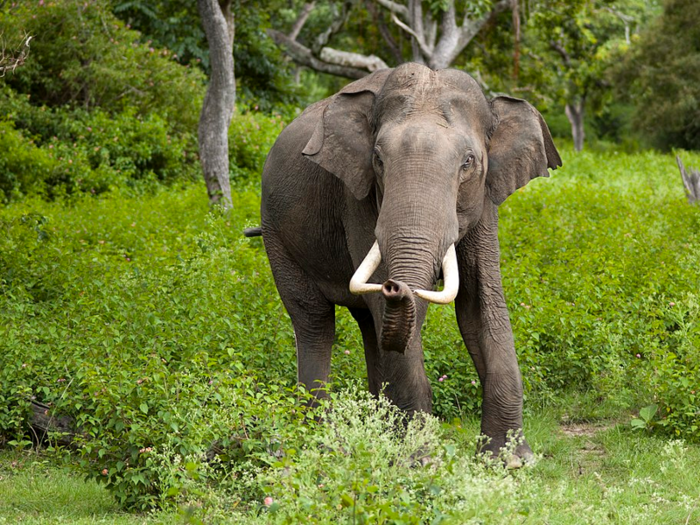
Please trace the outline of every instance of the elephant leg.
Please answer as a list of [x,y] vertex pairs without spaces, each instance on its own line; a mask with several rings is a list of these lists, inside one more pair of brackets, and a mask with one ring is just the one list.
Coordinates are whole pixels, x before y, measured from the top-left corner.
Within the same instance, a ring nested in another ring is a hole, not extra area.
[[368,379],[369,389],[373,396],[378,396],[381,390],[382,383],[381,362],[376,330],[375,325],[371,311],[367,309],[355,308],[348,308],[351,314],[358,324],[362,335]]
[[271,235],[264,239],[277,289],[284,305],[291,319],[295,335],[297,356],[298,382],[314,395],[314,399],[327,397],[325,386],[329,380],[332,346],[335,334],[335,314],[334,305],[327,300],[313,280],[275,241]]
[[335,334],[335,314],[333,305],[327,305],[326,309],[308,310],[302,313],[292,314],[289,306],[287,306],[295,332],[297,356],[298,380],[316,399],[327,397],[326,385],[329,381],[331,358],[331,350]]
[[523,418],[522,413],[523,387],[514,346],[512,331],[501,283],[496,211],[491,222],[481,223],[462,239],[457,248],[460,271],[460,291],[456,300],[457,321],[464,341],[473,360],[482,385],[483,398],[481,432],[490,440],[481,449],[497,456],[506,445],[509,431],[522,442],[515,449],[514,466],[532,457],[532,451],[522,435]]

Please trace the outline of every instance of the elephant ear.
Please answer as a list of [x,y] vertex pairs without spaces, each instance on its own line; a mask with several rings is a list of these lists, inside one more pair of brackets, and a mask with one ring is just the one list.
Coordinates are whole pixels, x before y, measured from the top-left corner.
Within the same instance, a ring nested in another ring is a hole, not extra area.
[[314,133],[302,152],[307,158],[342,180],[358,200],[367,196],[373,184],[374,174],[372,165],[373,133],[371,122],[372,110],[376,96],[382,88],[391,70],[383,69],[350,84],[333,96],[323,112],[323,118],[317,123]]
[[489,163],[487,177],[487,184],[491,200],[498,206],[516,190],[526,185],[532,179],[540,176],[549,177],[548,168],[555,169],[563,164],[554,144],[549,130],[542,116],[534,107],[524,100],[503,96],[499,96],[491,100],[492,110],[497,123],[491,137],[488,158]]

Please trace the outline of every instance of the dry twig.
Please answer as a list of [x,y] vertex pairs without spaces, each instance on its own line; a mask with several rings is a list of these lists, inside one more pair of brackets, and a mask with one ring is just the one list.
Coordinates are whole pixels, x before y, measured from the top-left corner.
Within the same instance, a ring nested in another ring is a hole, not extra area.
[[17,48],[9,51],[5,39],[0,39],[0,78],[5,76],[8,71],[14,72],[16,68],[24,64],[29,54],[30,46],[30,42],[33,37],[29,35],[25,35]]

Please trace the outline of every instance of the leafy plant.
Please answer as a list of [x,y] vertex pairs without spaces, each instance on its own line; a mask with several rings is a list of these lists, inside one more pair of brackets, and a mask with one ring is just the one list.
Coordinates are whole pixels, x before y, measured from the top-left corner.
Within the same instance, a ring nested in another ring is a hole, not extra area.
[[631,426],[636,429],[649,430],[653,427],[654,423],[654,417],[656,414],[658,409],[658,405],[654,404],[642,408],[639,412],[639,418],[635,418],[631,420]]

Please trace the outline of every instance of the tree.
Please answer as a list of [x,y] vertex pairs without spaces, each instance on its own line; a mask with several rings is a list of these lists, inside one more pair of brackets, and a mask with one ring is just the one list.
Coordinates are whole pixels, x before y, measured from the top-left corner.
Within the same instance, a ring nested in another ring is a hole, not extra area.
[[[256,107],[265,112],[270,112],[282,105],[298,103],[298,88],[295,84],[292,68],[284,55],[267,34],[265,30],[270,27],[270,14],[278,12],[289,3],[285,0],[269,0],[266,4],[266,9],[261,9],[258,2],[247,0],[232,0],[230,9],[236,13],[236,36],[233,47],[235,76],[237,83],[236,103],[240,107]],[[210,74],[209,49],[196,3],[189,0],[165,0],[158,2],[146,0],[111,0],[114,14],[142,34],[142,40],[155,47],[163,47],[173,52],[178,62],[198,68]]]
[[[517,0],[500,0],[492,2],[457,2],[453,0],[426,1],[414,0],[397,1],[389,0],[367,0],[364,4],[356,0],[346,0],[340,4],[316,1],[304,3],[298,10],[297,17],[287,31],[270,30],[269,34],[297,64],[322,72],[349,78],[360,78],[372,71],[387,67],[387,62],[400,63],[407,59],[425,64],[434,69],[448,68],[492,17],[507,9],[517,9]],[[378,22],[379,31],[386,44],[382,57],[357,51],[342,51],[328,45],[343,28],[351,12],[363,9],[363,4]],[[322,6],[331,13],[325,28],[318,33],[299,36],[312,14]],[[400,32],[400,38],[409,38],[411,52],[404,56],[391,32],[386,26],[383,17],[377,16],[380,10],[391,18],[392,22]]]
[[653,144],[662,148],[679,147],[691,149],[700,149],[700,3],[696,0],[666,0],[663,5],[663,13],[646,28],[637,39],[633,39],[629,51],[613,76],[623,92],[635,102],[636,110],[634,121],[639,129],[652,138]]
[[198,6],[208,43],[211,68],[210,79],[203,105],[198,130],[200,158],[208,193],[210,204],[220,204],[227,210],[232,206],[229,177],[228,130],[235,107],[236,88],[234,70],[233,45],[235,32],[234,15],[231,9],[231,0],[198,0]]
[[575,149],[579,151],[583,149],[585,138],[584,118],[588,108],[599,112],[611,96],[611,87],[605,76],[614,55],[614,49],[630,39],[630,32],[640,25],[649,8],[643,0],[545,0],[536,5],[527,20],[525,31],[524,68],[523,81],[531,84],[546,97],[563,106],[571,127]]

